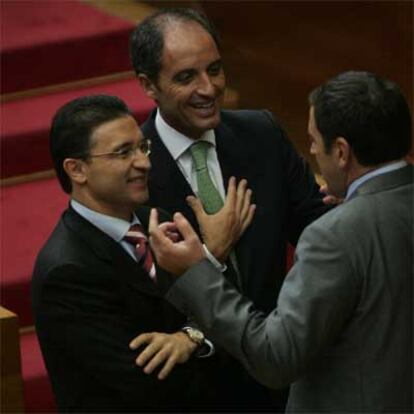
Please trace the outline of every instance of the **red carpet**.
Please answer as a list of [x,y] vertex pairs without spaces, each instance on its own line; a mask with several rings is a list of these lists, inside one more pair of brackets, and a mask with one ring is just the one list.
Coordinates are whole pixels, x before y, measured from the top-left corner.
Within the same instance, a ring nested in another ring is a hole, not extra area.
[[1,241],[2,250],[1,275],[1,302],[3,306],[18,314],[20,326],[25,326],[33,324],[33,319],[31,314],[30,291],[30,281],[35,259],[40,248],[56,225],[57,221],[68,202],[68,198],[60,188],[56,179],[48,179],[2,188],[1,195],[1,220],[2,224]]
[[52,163],[49,154],[48,138],[51,120],[54,114],[59,107],[70,100],[80,96],[92,94],[105,94],[116,95],[125,101],[133,112],[138,122],[143,122],[154,107],[154,102],[146,97],[137,80],[134,78],[105,84],[46,95],[12,101],[2,104],[1,115],[1,173],[2,178],[51,169]]
[[[131,70],[128,54],[128,38],[134,24],[106,14],[94,8],[74,0],[0,0],[1,14],[1,42],[0,49],[2,94],[21,91],[107,75]],[[21,328],[33,324],[30,296],[30,280],[36,256],[68,203],[68,198],[59,187],[56,179],[46,179],[38,181],[1,188],[1,265],[0,286],[1,304],[18,315]],[[69,100],[88,94],[106,94],[117,95],[127,102],[139,122],[143,121],[154,106],[153,102],[146,98],[135,79],[129,79],[88,87],[74,87],[70,90],[23,98],[1,104],[1,177],[9,177],[51,169],[52,165],[49,157],[48,138],[51,119],[58,108]],[[35,333],[21,334],[22,372],[26,412],[57,412],[55,403]]]
[[128,54],[128,42],[129,34],[134,24],[114,16],[108,15],[94,8],[74,0],[69,1],[51,0],[1,0],[1,7],[1,89],[3,94],[55,84],[104,75],[112,73],[131,70]]
[[54,399],[50,382],[46,374],[46,370],[41,353],[37,337],[35,332],[28,332],[20,336],[21,357],[23,376],[25,380],[23,388],[26,412],[37,413],[56,412],[56,405]]

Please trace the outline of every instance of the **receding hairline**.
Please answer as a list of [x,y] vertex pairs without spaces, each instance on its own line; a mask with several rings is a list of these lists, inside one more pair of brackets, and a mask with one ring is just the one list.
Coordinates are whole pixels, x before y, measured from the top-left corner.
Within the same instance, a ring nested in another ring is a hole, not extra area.
[[218,48],[218,45],[217,41],[207,28],[202,25],[202,23],[194,19],[189,18],[185,16],[176,14],[167,14],[162,14],[155,17],[153,22],[157,27],[162,35],[164,43],[166,39],[166,34],[170,31],[180,27],[183,25],[190,25],[197,26],[209,36],[210,36]]

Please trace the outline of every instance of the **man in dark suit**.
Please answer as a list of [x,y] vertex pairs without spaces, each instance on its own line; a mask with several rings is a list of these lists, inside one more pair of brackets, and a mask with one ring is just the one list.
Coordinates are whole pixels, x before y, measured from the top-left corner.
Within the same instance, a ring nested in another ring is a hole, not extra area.
[[[53,120],[50,138],[51,153],[57,175],[62,187],[71,197],[70,204],[37,258],[32,281],[32,298],[37,332],[59,409],[63,411],[83,412],[87,411],[112,412],[165,410],[170,411],[203,408],[203,397],[209,390],[198,383],[198,361],[191,355],[208,352],[200,332],[185,328],[187,318],[163,300],[163,295],[170,282],[170,276],[156,266],[146,239],[149,209],[141,205],[148,199],[147,180],[149,168],[150,142],[144,138],[129,110],[120,99],[109,96],[93,96],[76,99],[67,104],[58,111]],[[136,362],[136,352],[129,348],[129,343],[138,333],[150,332],[154,353],[163,356],[164,364],[158,375],[148,375]],[[233,205],[227,200],[227,209],[233,211],[239,199],[234,185],[229,191],[233,194]],[[168,379],[160,381],[174,368]],[[164,219],[169,217],[160,212]]]
[[[303,229],[326,210],[312,173],[304,160],[300,158],[279,125],[268,111],[221,111],[220,107],[225,88],[225,79],[217,35],[206,17],[190,9],[167,9],[150,17],[138,25],[131,38],[130,51],[135,71],[147,95],[156,101],[158,107],[142,126],[143,134],[153,142],[151,157],[153,165],[149,179],[150,203],[171,212],[181,211],[207,243],[206,232],[212,238],[220,236],[221,226],[215,219],[214,209],[206,216],[197,202],[188,205],[185,197],[201,193],[192,150],[200,141],[206,143],[209,174],[221,198],[225,198],[225,189],[230,176],[246,178],[257,207],[252,224],[231,252],[227,265],[226,277],[262,311],[268,312],[275,306],[278,293],[285,274],[287,241],[295,244]],[[208,361],[212,372],[212,382],[217,388],[216,408],[223,410],[283,410],[283,396],[277,401],[272,401],[267,390],[249,377],[239,363],[222,352],[217,352],[215,358]]]
[[[413,221],[414,169],[405,159],[412,143],[410,109],[402,93],[394,83],[365,72],[347,72],[328,81],[310,95],[309,131],[311,148],[332,193],[345,197],[344,203],[308,226],[302,234],[297,247],[295,264],[287,276],[279,295],[277,307],[267,316],[255,309],[251,301],[243,297],[213,268],[205,261],[196,235],[182,215],[174,218],[185,240],[175,245],[157,228],[155,209],[150,222],[150,232],[154,250],[161,266],[176,274],[182,274],[190,264],[194,264],[170,289],[167,298],[179,308],[190,312],[209,336],[237,357],[257,379],[268,386],[277,388],[292,382],[288,405],[288,412],[368,412],[413,412]],[[142,337],[135,340],[135,347],[142,343]]]

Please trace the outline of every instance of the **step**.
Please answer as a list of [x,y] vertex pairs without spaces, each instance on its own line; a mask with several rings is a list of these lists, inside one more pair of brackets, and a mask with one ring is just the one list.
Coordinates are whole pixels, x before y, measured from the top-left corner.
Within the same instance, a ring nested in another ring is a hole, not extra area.
[[37,181],[10,186],[1,188],[1,223],[2,227],[1,238],[2,257],[1,264],[0,295],[0,304],[18,315],[20,327],[34,324],[31,311],[30,290],[30,283],[32,271],[37,254],[55,226],[62,212],[67,207],[68,197],[61,189],[56,178],[50,178]]
[[1,177],[4,178],[47,170],[53,168],[49,153],[49,131],[52,117],[60,106],[73,99],[84,95],[101,94],[115,95],[124,100],[130,108],[139,123],[143,122],[155,106],[154,102],[146,97],[136,78],[129,78],[91,86],[79,87],[74,89],[59,91],[44,95],[23,98],[2,103],[1,108],[1,136],[0,140],[1,150]]
[[1,79],[1,90],[3,94],[55,84],[131,70],[128,47],[129,39],[134,23],[106,13],[93,7],[74,0],[68,1],[44,0],[1,1],[1,39],[0,56],[2,64]]
[[24,404],[27,413],[44,413],[57,412],[56,405],[51,386],[41,352],[36,333],[31,331],[20,334],[20,339],[21,358],[22,368]]

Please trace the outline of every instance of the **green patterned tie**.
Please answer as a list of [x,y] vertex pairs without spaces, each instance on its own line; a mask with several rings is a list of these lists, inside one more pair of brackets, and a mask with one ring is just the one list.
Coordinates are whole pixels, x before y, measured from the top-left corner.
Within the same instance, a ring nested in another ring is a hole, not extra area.
[[202,203],[207,214],[213,214],[220,210],[224,203],[209,174],[207,163],[207,154],[209,147],[211,144],[205,141],[198,141],[191,146],[190,149],[196,174],[198,189],[198,196]]

